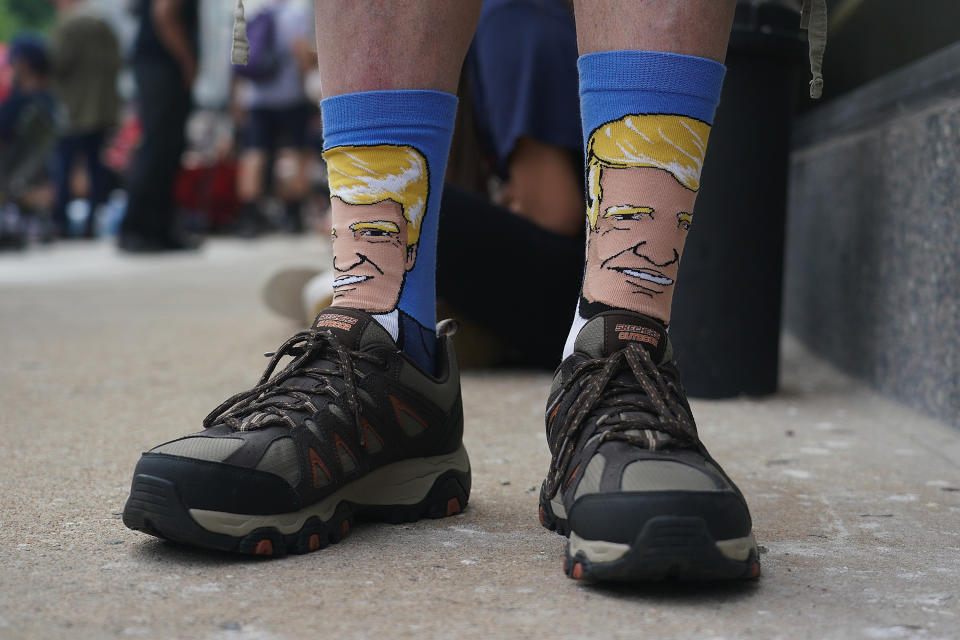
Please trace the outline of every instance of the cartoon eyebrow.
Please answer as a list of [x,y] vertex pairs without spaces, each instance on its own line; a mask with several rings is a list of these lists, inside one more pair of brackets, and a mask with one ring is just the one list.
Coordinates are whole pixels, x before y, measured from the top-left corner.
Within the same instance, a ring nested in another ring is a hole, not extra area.
[[361,222],[357,222],[350,225],[349,228],[351,231],[366,230],[368,229],[382,231],[388,233],[399,233],[400,229],[396,223],[389,221],[381,221]]
[[643,214],[653,215],[654,211],[653,207],[629,205],[616,205],[606,209],[603,217],[605,218],[620,215]]
[[678,223],[678,227],[688,229],[692,223],[693,214],[685,212],[679,212],[677,215]]

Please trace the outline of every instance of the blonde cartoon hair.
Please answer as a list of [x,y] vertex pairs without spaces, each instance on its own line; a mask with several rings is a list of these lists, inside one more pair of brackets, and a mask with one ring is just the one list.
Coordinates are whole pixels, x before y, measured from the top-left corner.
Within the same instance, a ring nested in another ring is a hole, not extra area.
[[600,181],[603,167],[614,168],[649,167],[667,170],[684,187],[695,192],[699,190],[701,172],[710,126],[704,122],[686,116],[663,114],[628,115],[600,126],[590,135],[587,151],[588,220],[591,228],[597,228],[602,192]]
[[328,166],[330,195],[352,205],[367,205],[389,200],[398,203],[407,222],[407,245],[412,246],[418,243],[422,220],[425,213],[429,189],[429,177],[426,159],[416,148],[404,145],[380,144],[382,145],[332,147],[322,154]]

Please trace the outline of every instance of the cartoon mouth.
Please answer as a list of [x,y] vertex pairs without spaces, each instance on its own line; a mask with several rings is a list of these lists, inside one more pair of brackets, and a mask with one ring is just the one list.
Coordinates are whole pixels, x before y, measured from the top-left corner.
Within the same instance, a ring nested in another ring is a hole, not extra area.
[[336,279],[333,283],[333,287],[336,288],[356,284],[370,279],[373,276],[365,276],[347,275]]
[[654,273],[626,268],[615,269],[630,277],[654,283],[663,286],[668,286],[673,284],[674,280],[660,273]]

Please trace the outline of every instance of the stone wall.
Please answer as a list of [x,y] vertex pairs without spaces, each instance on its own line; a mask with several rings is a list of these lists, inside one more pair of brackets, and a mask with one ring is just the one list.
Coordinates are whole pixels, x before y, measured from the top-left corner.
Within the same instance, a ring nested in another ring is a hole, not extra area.
[[794,128],[788,207],[784,316],[788,328],[813,350],[896,399],[960,428],[960,157],[960,43],[807,113]]

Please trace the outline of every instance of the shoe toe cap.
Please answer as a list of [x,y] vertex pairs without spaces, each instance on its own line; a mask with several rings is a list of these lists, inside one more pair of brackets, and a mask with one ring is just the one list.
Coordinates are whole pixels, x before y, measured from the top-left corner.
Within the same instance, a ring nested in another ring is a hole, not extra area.
[[571,530],[584,539],[632,544],[650,520],[663,516],[702,519],[714,541],[745,537],[751,533],[751,519],[746,505],[741,497],[732,490],[691,491],[687,490],[656,490],[652,491],[627,491],[587,494],[576,499],[569,511],[569,522]]
[[[143,475],[167,480],[174,484],[179,497],[185,508],[262,515],[295,511],[301,508],[301,501],[294,488],[284,479],[274,473],[195,457],[186,457],[155,451],[144,453],[137,465],[134,475]],[[204,452],[211,453],[212,447]]]
[[668,460],[639,460],[627,464],[623,469],[620,484],[620,491],[668,491],[672,490],[687,491],[713,491],[725,488],[715,477],[702,470],[678,461]]
[[163,454],[198,460],[213,462],[222,462],[244,445],[244,440],[240,438],[194,436],[188,436],[158,446],[150,450],[150,453]]

